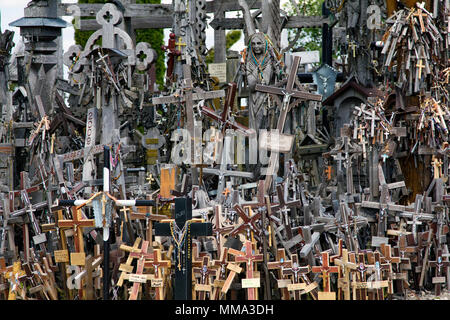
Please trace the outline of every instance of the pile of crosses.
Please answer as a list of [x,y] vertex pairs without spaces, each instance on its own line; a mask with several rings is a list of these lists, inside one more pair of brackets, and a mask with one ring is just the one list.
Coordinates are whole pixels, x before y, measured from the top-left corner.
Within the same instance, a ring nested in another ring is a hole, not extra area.
[[[438,296],[450,286],[448,191],[449,147],[450,11],[449,2],[428,1],[400,6],[397,1],[386,1],[382,8],[367,3],[325,1],[321,17],[279,15],[279,1],[215,1],[174,0],[172,4],[135,4],[133,0],[103,4],[68,4],[53,0],[32,0],[24,10],[25,16],[9,25],[20,28],[23,45],[13,52],[13,32],[0,32],[0,300],[156,300],[179,299],[214,300],[371,300],[404,299],[411,293],[426,291]],[[280,35],[283,28],[322,27],[323,63],[310,74],[302,69],[310,53],[289,52],[295,41],[281,49]],[[167,60],[164,86],[155,83],[157,53],[148,42],[134,42],[136,28],[172,28],[167,45],[163,45]],[[66,22],[59,17],[71,14],[87,18],[77,22],[82,30],[95,30],[84,46],[74,45],[62,54],[60,36]],[[225,29],[243,29],[248,46],[242,53],[230,52],[226,59]],[[205,64],[207,13],[214,13],[215,64]],[[335,43],[330,39],[334,27],[349,35]],[[340,63],[332,60],[333,45],[342,48]],[[227,11],[242,11],[243,18],[224,18]],[[357,21],[371,12],[367,26]],[[64,78],[62,65],[68,68]]]

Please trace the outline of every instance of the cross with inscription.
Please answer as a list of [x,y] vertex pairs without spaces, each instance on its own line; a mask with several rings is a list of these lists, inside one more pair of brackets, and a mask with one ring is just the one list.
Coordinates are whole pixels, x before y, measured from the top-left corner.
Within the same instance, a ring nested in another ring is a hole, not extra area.
[[[292,108],[296,106],[302,101],[306,101],[310,100],[315,101],[322,101],[322,96],[317,94],[312,94],[307,92],[295,90],[294,86],[297,75],[297,72],[300,61],[300,57],[296,56],[292,64],[287,81],[286,88],[281,88],[258,84],[254,87],[256,91],[264,92],[272,95],[281,109],[277,124],[277,131],[282,135],[287,115]],[[264,189],[267,193],[271,185],[275,169],[278,161],[278,153],[272,151],[269,160],[267,175],[265,181]],[[278,96],[284,96],[283,103]]]
[[[283,276],[290,276],[292,280],[292,284],[287,286],[288,291],[293,292],[294,300],[300,300],[301,294],[306,293],[306,291],[301,291],[306,289],[306,285],[303,280],[302,276],[304,275],[306,276],[311,270],[309,265],[301,267],[300,268],[297,254],[292,254],[291,257],[290,266],[286,268],[282,267],[281,272]],[[310,288],[315,288],[318,286],[314,285]],[[313,289],[309,289],[309,291]]]
[[204,256],[202,260],[202,264],[201,267],[197,267],[193,268],[193,273],[199,275],[199,283],[196,283],[194,290],[198,292],[198,300],[205,300],[206,296],[206,292],[212,293],[210,281],[210,278],[215,271],[216,271],[215,268],[211,267],[210,260],[209,256]]
[[[236,262],[246,262],[246,279],[244,280],[249,280],[254,279],[255,273],[254,263],[261,262],[263,261],[263,254],[256,254],[253,249],[253,243],[248,239],[244,245],[244,249],[245,255],[241,256],[237,256],[235,259]],[[257,284],[251,284],[247,289],[247,300],[257,300],[257,287],[253,287]],[[261,279],[256,278],[258,282]],[[259,288],[259,282],[258,285]]]
[[439,296],[441,293],[441,286],[446,283],[446,276],[448,268],[450,265],[450,260],[449,262],[447,257],[445,261],[444,260],[441,247],[437,250],[436,257],[436,261],[429,261],[429,263],[430,267],[434,267],[435,269],[435,275],[432,279],[432,283],[435,284],[435,295]]
[[[153,249],[153,259],[147,259],[144,264],[144,268],[153,268],[154,272],[155,280],[164,280],[169,272],[171,265],[171,260],[163,260],[161,257],[161,249]],[[156,300],[164,300],[164,287],[163,283],[156,283],[156,281],[152,281],[156,284],[152,284],[152,286],[155,285],[156,296]],[[163,270],[164,272],[164,278],[163,275]]]
[[188,230],[183,242],[176,249],[176,251],[182,250],[181,254],[180,254],[182,261],[178,261],[177,264],[182,264],[183,268],[181,269],[177,267],[175,269],[175,300],[192,300],[192,281],[191,277],[192,261],[191,259],[192,253],[191,249],[192,245],[192,237],[205,236],[212,236],[212,224],[210,223],[189,222],[192,218],[192,199],[188,197],[186,198],[175,198],[175,205],[174,220],[163,220],[159,223],[155,224],[155,236],[170,236],[174,237],[173,231],[174,227],[173,225],[175,222],[180,230],[187,226]]

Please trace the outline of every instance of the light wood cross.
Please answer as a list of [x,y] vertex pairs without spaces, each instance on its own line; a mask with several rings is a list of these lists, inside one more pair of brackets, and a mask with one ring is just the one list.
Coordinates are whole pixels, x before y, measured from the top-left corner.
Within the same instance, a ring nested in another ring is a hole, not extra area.
[[350,261],[349,258],[349,253],[347,249],[342,249],[342,258],[335,258],[333,262],[335,265],[339,266],[343,276],[338,279],[338,285],[339,291],[344,293],[344,300],[351,300],[350,287],[350,277],[351,273],[357,269],[357,264]]
[[243,269],[239,266],[239,264],[245,261],[236,261],[236,257],[240,256],[244,256],[245,254],[244,252],[230,248],[228,248],[228,254],[232,255],[235,259],[235,261],[233,262],[229,262],[227,265],[227,270],[229,270],[229,272],[224,284],[223,285],[221,289],[221,294],[223,295],[227,293],[236,275],[237,274],[241,273]]
[[425,66],[422,62],[422,59],[419,59],[419,63],[415,65],[417,66],[415,67],[418,67],[418,78],[421,79],[422,73],[422,69],[426,67]]
[[146,283],[148,279],[146,274],[144,276],[144,269],[145,259],[153,258],[153,253],[151,254],[148,253],[149,241],[143,241],[142,246],[140,252],[133,251],[129,254],[134,258],[138,258],[138,260],[135,274],[128,274],[128,280],[134,283],[130,293],[129,300],[137,300],[140,288],[142,283]]

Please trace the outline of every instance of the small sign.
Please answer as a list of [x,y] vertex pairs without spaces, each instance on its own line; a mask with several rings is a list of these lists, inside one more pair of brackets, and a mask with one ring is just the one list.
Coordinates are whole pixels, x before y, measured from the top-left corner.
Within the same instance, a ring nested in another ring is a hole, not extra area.
[[293,284],[289,284],[287,287],[288,291],[293,291],[302,290],[306,288],[306,284],[304,283],[295,283]]
[[207,284],[196,284],[195,287],[195,291],[204,291],[211,292],[211,285]]
[[224,286],[225,282],[225,280],[216,280],[218,279],[214,280],[213,286],[217,288],[222,288]]
[[136,274],[130,274],[129,277],[129,281],[131,282],[146,283],[147,281],[147,277],[146,275]]
[[239,273],[242,271],[242,268],[234,264],[230,263],[227,265],[227,269],[229,269],[229,270],[234,272]]
[[334,292],[318,292],[318,300],[336,300],[336,293]]
[[71,265],[75,265],[84,266],[85,264],[85,253],[83,252],[79,253],[71,253],[70,255]]
[[219,81],[220,82],[225,83],[223,82],[227,82],[226,71],[226,63],[210,63],[208,66],[208,71],[211,77],[217,77]]
[[446,277],[433,277],[432,279],[432,283],[435,284],[439,284],[446,283]]
[[37,245],[43,243],[47,241],[45,233],[41,233],[41,234],[34,236],[33,237],[33,241],[35,245]]
[[388,287],[389,285],[389,281],[387,280],[383,281],[379,281],[371,282],[368,283],[370,289],[379,289],[384,287]]
[[69,255],[68,250],[55,250],[54,253],[54,258],[56,263],[65,263],[69,262]]
[[283,288],[287,288],[289,284],[290,285],[291,284],[291,280],[289,279],[281,279],[277,281],[277,284],[279,289]]
[[260,286],[260,278],[251,278],[247,279],[242,279],[242,288],[259,288]]
[[151,287],[163,287],[163,279],[155,278],[157,279],[151,279]]
[[383,244],[388,244],[389,238],[385,237],[380,237],[372,236],[372,244],[371,242],[372,247],[380,247],[382,243]]

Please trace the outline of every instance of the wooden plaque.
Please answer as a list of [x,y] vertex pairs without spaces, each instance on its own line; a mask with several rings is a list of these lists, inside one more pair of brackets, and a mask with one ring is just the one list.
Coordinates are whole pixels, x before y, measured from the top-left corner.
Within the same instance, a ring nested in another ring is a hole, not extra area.
[[247,279],[242,279],[242,288],[259,288],[260,286],[260,278],[251,278]]
[[163,287],[163,279],[157,278],[155,279],[151,279],[151,287]]
[[121,264],[119,268],[119,270],[125,272],[129,273],[133,272],[133,268],[135,268],[131,265],[123,264]]
[[226,63],[211,63],[209,64],[208,65],[208,72],[210,73],[211,77],[217,77],[219,81],[219,82],[223,83],[227,82],[227,79],[226,74],[227,76],[226,69]]
[[230,263],[227,265],[227,269],[231,270],[229,271],[235,271],[233,272],[240,273],[242,270],[242,268],[232,263]]
[[195,287],[195,291],[206,291],[211,292],[211,285],[207,284],[196,284]]
[[54,258],[56,263],[68,263],[69,261],[69,255],[68,250],[55,250],[54,253]]
[[385,237],[380,237],[372,236],[372,241],[371,246],[374,247],[380,247],[382,243],[383,244],[388,244],[389,238]]
[[318,300],[336,300],[336,293],[334,292],[318,292]]
[[385,281],[379,281],[369,282],[369,288],[375,289],[379,289],[384,287],[388,287],[389,285],[389,281],[387,280],[383,280]]
[[216,280],[218,279],[214,280],[213,286],[216,287],[222,288],[224,286],[225,282],[225,280]]
[[289,288],[287,287],[291,284],[291,280],[289,279],[281,279],[277,281],[278,288]]
[[432,279],[432,283],[435,284],[439,284],[446,283],[446,277],[433,277]]
[[293,284],[289,284],[287,287],[288,291],[293,291],[302,290],[306,288],[306,284],[304,283],[295,283]]
[[75,253],[73,251],[70,255],[71,265],[74,265],[85,266],[85,253],[83,252],[79,253]]
[[146,275],[136,274],[130,274],[129,277],[129,281],[132,282],[146,283],[147,281],[147,277]]

